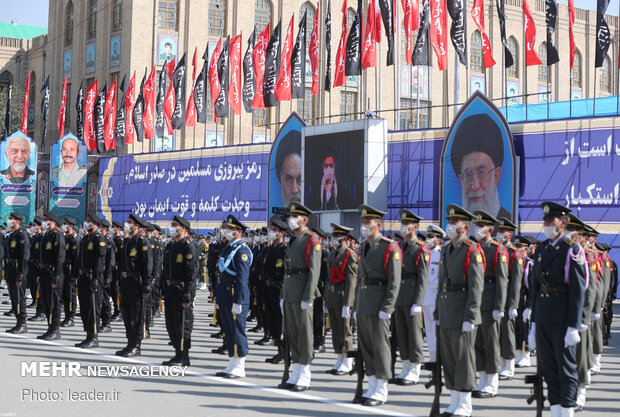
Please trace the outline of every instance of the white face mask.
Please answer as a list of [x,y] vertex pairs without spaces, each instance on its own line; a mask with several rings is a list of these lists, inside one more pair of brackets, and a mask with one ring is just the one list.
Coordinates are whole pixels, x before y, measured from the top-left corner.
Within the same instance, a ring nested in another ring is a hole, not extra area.
[[[260,240],[259,236],[255,236],[252,238],[252,242],[256,244],[257,242],[258,244]],[[249,243],[249,240],[248,241]]]
[[339,247],[341,243],[341,239],[337,239],[339,238],[332,237],[330,240],[333,247]]
[[124,225],[124,229],[125,233],[130,234],[132,230],[132,225],[127,222],[125,222]]
[[502,232],[498,232],[496,236],[496,238],[497,242],[502,243],[506,242],[505,241],[504,233]]
[[555,226],[544,226],[543,228],[543,232],[548,239],[553,239],[557,234],[558,233]]
[[409,231],[409,227],[410,226],[402,224],[400,228],[400,234],[405,238],[410,233]]
[[457,227],[456,225],[452,224],[448,224],[446,228],[446,236],[447,234],[448,238],[453,239],[457,237],[458,236]]
[[7,222],[7,227],[10,229],[12,229],[14,226],[16,222],[16,220],[9,218],[8,220],[7,218],[6,224]]
[[231,242],[235,240],[234,232],[233,230],[225,229],[226,230],[222,230],[222,234],[225,239],[229,242]]
[[90,231],[91,225],[88,221],[84,221],[82,225],[83,229],[88,231],[89,229]]
[[290,237],[286,236],[285,238],[284,236],[284,243],[287,244],[290,242]]
[[430,250],[434,249],[436,245],[435,240],[435,238],[427,238],[427,240],[425,242],[425,246]]
[[42,231],[45,232],[50,228],[50,222],[44,221],[42,224]]
[[287,223],[290,229],[293,230],[297,230],[300,226],[300,221],[298,218],[294,217],[290,217],[287,219]]
[[61,227],[61,231],[64,233],[67,233],[68,231],[68,225],[64,224],[66,225],[62,225]]
[[474,233],[472,234],[475,238],[476,240],[480,241],[486,237],[486,229],[482,227],[476,226],[474,226]]
[[268,237],[269,241],[274,241],[278,239],[278,236],[276,232],[270,230],[268,233]]
[[266,243],[268,239],[268,237],[264,235],[263,234],[260,238],[260,243]]
[[372,234],[371,228],[369,224],[362,224],[360,228],[360,232],[362,236],[366,238]]

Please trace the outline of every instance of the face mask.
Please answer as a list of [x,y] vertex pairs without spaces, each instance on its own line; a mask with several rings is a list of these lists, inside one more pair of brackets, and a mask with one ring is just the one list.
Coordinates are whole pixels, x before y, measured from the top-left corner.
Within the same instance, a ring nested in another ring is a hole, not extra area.
[[407,225],[401,225],[400,230],[400,234],[404,237],[405,237],[410,234],[409,230],[409,226]]
[[497,242],[502,243],[506,242],[505,241],[504,233],[500,232],[496,235],[496,238]]
[[226,229],[227,230],[223,230],[222,233],[223,237],[228,241],[231,242],[235,239],[234,235],[234,232],[235,231]]
[[61,226],[61,230],[63,233],[67,233],[68,231],[68,225],[63,225]]
[[124,222],[124,229],[125,233],[130,234],[132,231],[132,225],[126,222],[125,224]]
[[479,241],[485,238],[486,234],[486,232],[485,228],[477,226],[474,226],[475,229],[474,232],[473,236]]
[[272,231],[269,231],[268,233],[268,237],[269,241],[273,241],[277,240],[278,237],[276,232]]
[[448,238],[452,239],[456,238],[458,234],[457,230],[457,226],[452,224],[448,224],[446,228],[446,234],[448,237]]
[[170,226],[168,229],[168,234],[169,234],[172,239],[173,237],[173,239],[177,237],[179,233],[177,227]]
[[254,236],[252,239],[252,242],[256,244],[257,243],[259,243],[260,239],[258,236]]
[[543,228],[543,232],[548,239],[552,239],[557,235],[557,231],[555,226],[544,226]]
[[289,244],[290,240],[290,239],[287,235],[284,239],[284,243],[287,244]]
[[366,238],[371,235],[371,232],[370,225],[366,224],[362,224],[360,228],[360,232],[362,236]]
[[91,224],[89,222],[85,221],[82,226],[85,230],[90,230],[91,226]]
[[260,237],[260,243],[266,243],[268,239],[268,237],[264,235]]
[[45,232],[49,229],[49,224],[51,223],[47,222],[43,222],[41,228],[42,226],[42,231]]
[[287,219],[287,223],[290,229],[293,230],[297,230],[299,227],[299,219],[295,217],[290,217]]
[[341,240],[337,238],[333,237],[330,239],[332,246],[337,247],[339,247],[341,242]]
[[6,223],[7,223],[8,228],[11,229],[14,227],[16,220],[12,219],[7,219]]
[[425,246],[430,250],[434,249],[436,245],[435,239],[433,238],[429,238],[431,239],[427,239],[425,243],[427,244]]

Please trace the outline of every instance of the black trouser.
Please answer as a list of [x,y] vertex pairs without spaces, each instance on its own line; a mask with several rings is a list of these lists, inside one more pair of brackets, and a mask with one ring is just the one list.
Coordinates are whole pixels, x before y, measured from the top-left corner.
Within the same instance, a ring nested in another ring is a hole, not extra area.
[[[5,278],[9,289],[9,293],[13,311],[15,313],[17,321],[17,325],[25,325],[27,316],[26,307],[26,302],[25,297],[28,280],[26,279],[22,280],[22,285],[17,286],[16,282],[17,274],[15,268],[15,264],[8,261],[5,267]],[[17,307],[19,303],[19,315]]]
[[[183,351],[189,350],[191,346],[191,336],[194,318],[192,304],[184,309],[184,330],[182,325],[183,313],[183,309],[181,303],[185,285],[181,284],[166,285],[163,290],[165,303],[165,316],[166,326],[170,340],[177,353],[181,351],[180,343],[182,335],[184,336]],[[182,334],[182,329],[185,332]]]
[[515,320],[515,334],[516,350],[522,350],[525,342],[526,345],[529,332],[529,323],[523,321],[522,314],[526,307],[525,304],[525,295],[521,294],[518,309],[518,314]]
[[325,315],[322,308],[323,304],[323,300],[322,295],[321,297],[315,298],[313,302],[313,324],[314,346],[315,349],[325,344]]
[[282,313],[280,309],[280,298],[281,288],[273,285],[265,286],[265,305],[265,322],[268,327],[269,325],[269,333],[274,339],[277,347],[281,344],[282,330]]
[[41,296],[39,301],[42,305],[43,311],[47,319],[48,326],[50,331],[55,331],[59,329],[62,305],[62,298],[64,279],[62,275],[57,279],[55,288],[50,287],[55,273],[49,267],[42,267],[40,270],[40,290]]
[[120,287],[119,285],[120,281],[120,272],[116,266],[112,275],[112,281],[110,285],[112,301],[113,309],[113,315],[116,315],[120,313],[120,299],[119,301]]
[[65,319],[74,319],[75,313],[77,306],[76,287],[76,283],[74,278],[70,277],[69,271],[65,269],[65,277],[63,285],[62,294],[62,302],[64,309],[64,315]]
[[138,276],[130,276],[128,277],[122,277],[120,282],[121,300],[121,309],[123,313],[123,320],[125,327],[129,347],[140,347],[141,341],[145,332],[145,324],[144,320],[145,310],[145,301],[142,295],[142,283]]
[[565,408],[576,406],[576,402],[578,387],[578,377],[576,357],[576,346],[564,347],[564,339],[567,328],[567,324],[557,323],[552,324],[537,324],[536,331],[537,359],[540,363],[542,373],[547,384],[549,401],[551,405],[561,404]]
[[[87,334],[87,338],[92,339],[96,339],[98,334],[101,312],[102,301],[103,295],[102,286],[94,293],[90,290],[91,282],[91,277],[89,273],[88,275],[81,275],[78,280],[78,290],[80,305],[80,315],[83,325],[84,330]],[[95,324],[97,327],[97,334],[95,334],[94,328]],[[93,311],[93,297],[95,303],[94,314]]]
[[[39,288],[39,267],[34,263],[30,262],[28,265],[28,272],[27,276],[28,280],[28,286],[24,288],[29,288],[33,303],[37,303],[37,295]],[[40,312],[39,308],[37,308],[37,312]]]
[[102,326],[109,325],[112,315],[112,301],[113,293],[110,284],[107,288],[103,288],[102,305],[101,316],[101,320]]

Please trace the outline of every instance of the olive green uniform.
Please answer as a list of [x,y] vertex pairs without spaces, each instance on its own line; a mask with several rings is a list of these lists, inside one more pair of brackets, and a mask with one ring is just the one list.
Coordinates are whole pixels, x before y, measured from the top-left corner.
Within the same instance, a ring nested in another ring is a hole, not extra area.
[[513,245],[507,246],[509,263],[509,278],[507,291],[506,304],[504,311],[505,316],[501,319],[500,328],[500,351],[501,357],[505,360],[511,360],[515,358],[516,354],[515,319],[508,316],[511,309],[517,310],[520,298],[521,287],[524,273],[524,264],[523,259],[516,257],[516,249]]

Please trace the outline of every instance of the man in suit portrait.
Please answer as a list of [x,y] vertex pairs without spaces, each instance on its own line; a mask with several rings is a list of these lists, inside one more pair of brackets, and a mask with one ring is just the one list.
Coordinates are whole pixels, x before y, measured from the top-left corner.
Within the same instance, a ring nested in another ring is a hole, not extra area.
[[60,186],[65,187],[75,187],[82,182],[85,177],[88,169],[77,161],[79,154],[79,145],[77,140],[72,138],[67,138],[62,142],[61,154],[63,162],[51,169],[51,177],[57,181]]
[[175,54],[173,54],[172,49],[172,44],[170,41],[166,41],[164,45],[164,52],[160,54],[160,62],[172,62],[175,58]]
[[30,144],[27,138],[23,136],[12,136],[8,141],[5,151],[5,156],[9,166],[5,169],[0,171],[0,175],[6,180],[14,184],[22,184],[29,180],[29,179],[36,173],[27,167],[30,159],[30,152],[31,154]]

